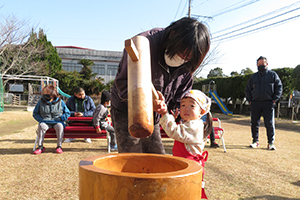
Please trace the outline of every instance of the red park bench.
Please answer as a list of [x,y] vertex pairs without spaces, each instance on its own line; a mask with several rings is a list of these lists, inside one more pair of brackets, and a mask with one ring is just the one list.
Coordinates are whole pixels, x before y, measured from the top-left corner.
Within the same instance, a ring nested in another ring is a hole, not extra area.
[[[92,117],[69,117],[67,121],[68,126],[65,127],[64,132],[64,138],[84,138],[103,139],[107,139],[107,143],[108,153],[110,153],[110,135],[106,130],[102,130],[100,134],[97,134],[96,130],[92,124]],[[44,138],[57,138],[56,133],[54,128],[51,128],[47,130]],[[168,137],[165,133],[161,127],[161,134],[162,138],[166,138]],[[33,151],[35,151],[38,137],[37,136],[35,142],[34,146]]]

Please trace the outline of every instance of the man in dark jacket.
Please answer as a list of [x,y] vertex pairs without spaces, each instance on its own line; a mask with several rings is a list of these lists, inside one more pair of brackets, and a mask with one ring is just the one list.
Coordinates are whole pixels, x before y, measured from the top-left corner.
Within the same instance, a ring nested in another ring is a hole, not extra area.
[[[85,94],[85,90],[83,88],[79,87],[77,87],[74,92],[74,95],[69,98],[68,99],[66,103],[67,106],[71,113],[71,117],[92,117],[94,112],[96,108],[94,102],[92,98]],[[67,143],[75,140],[75,138],[68,138],[63,141]],[[91,139],[89,138],[85,138],[85,140],[87,143],[91,143]]]
[[258,72],[252,75],[247,84],[245,92],[246,98],[251,106],[251,129],[253,141],[250,147],[255,148],[259,147],[259,140],[258,142],[260,119],[262,115],[264,118],[264,123],[266,128],[268,140],[268,150],[274,150],[276,149],[274,145],[275,137],[275,122],[274,118],[275,112],[275,103],[279,100],[282,93],[283,88],[282,83],[279,77],[276,72],[267,69],[268,63],[266,58],[261,56],[257,60]]
[[[197,69],[202,62],[210,47],[210,35],[208,30],[205,25],[194,19],[190,18],[183,18],[169,25],[166,29],[161,28],[157,28],[138,34],[145,37],[149,40],[150,45],[151,61],[151,72],[152,82],[156,90],[161,92],[164,96],[166,104],[170,110],[174,110],[179,107],[181,98],[184,93],[192,88],[193,80],[192,75]],[[119,153],[127,152],[144,153],[153,153],[164,154],[165,152],[162,142],[160,133],[159,120],[159,116],[156,112],[154,115],[154,130],[151,136],[147,138],[135,138],[130,135],[128,131],[128,108],[127,85],[127,52],[124,51],[123,56],[119,64],[118,71],[114,83],[111,95],[111,114],[113,125],[115,129],[117,140]]]

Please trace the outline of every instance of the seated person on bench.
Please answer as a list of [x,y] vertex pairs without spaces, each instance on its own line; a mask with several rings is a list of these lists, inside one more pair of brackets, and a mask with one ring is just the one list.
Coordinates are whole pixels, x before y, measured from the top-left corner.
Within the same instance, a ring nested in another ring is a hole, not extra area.
[[42,96],[38,103],[37,103],[33,112],[33,118],[39,122],[37,131],[38,139],[38,148],[32,153],[37,155],[42,153],[45,151],[45,147],[43,147],[43,142],[45,135],[46,131],[50,128],[54,128],[56,132],[57,140],[57,144],[56,153],[63,153],[62,147],[62,142],[64,134],[64,128],[65,126],[64,121],[66,121],[70,115],[70,111],[62,100],[58,96],[57,91],[53,85],[49,85],[44,87],[42,91]]
[[96,108],[96,109],[93,114],[93,124],[96,129],[97,133],[100,134],[101,132],[101,130],[105,130],[109,132],[111,139],[110,144],[111,150],[117,150],[117,148],[115,132],[114,128],[106,121],[106,119],[108,115],[108,111],[107,106],[111,105],[110,104],[110,93],[106,91],[103,91],[101,95],[101,102]]
[[[92,117],[96,107],[92,98],[85,94],[85,90],[83,88],[79,87],[78,86],[75,90],[74,95],[69,98],[68,99],[66,103],[66,104],[68,108],[71,112],[71,117]],[[68,143],[75,140],[75,138],[68,138],[63,142]],[[87,143],[91,143],[91,139],[89,138],[85,138],[85,140]]]

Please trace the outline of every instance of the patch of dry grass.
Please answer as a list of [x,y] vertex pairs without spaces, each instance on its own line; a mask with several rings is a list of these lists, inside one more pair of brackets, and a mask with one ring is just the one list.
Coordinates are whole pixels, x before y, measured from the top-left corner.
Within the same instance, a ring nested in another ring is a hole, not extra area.
[[[266,151],[267,146],[265,128],[261,126],[260,133],[260,143],[261,147],[257,149],[252,149],[248,148],[251,140],[249,117],[236,115],[232,117],[226,116],[222,114],[214,114],[214,117],[220,117],[222,121],[222,127],[226,130],[225,139],[227,153],[223,152],[222,146],[217,149],[205,148],[210,154],[205,166],[205,171],[206,193],[210,199],[240,199],[244,200],[253,199],[280,199],[291,200],[300,199],[300,125],[287,120],[277,120],[276,139],[277,151]],[[101,139],[95,140],[90,144],[86,143],[81,138],[72,143],[64,143],[63,146],[64,153],[60,155],[54,153],[56,145],[56,139],[45,139],[46,152],[40,155],[33,155],[32,150],[34,142],[36,125],[27,127],[21,125],[14,134],[15,128],[11,129],[12,133],[0,137],[0,195],[1,199],[78,199],[79,187],[78,189],[79,181],[78,173],[79,163],[82,159],[106,153],[106,140]],[[171,154],[173,142],[171,139],[164,139],[164,143],[167,153]],[[16,113],[4,113],[0,114],[0,127],[4,128],[2,121],[11,114],[16,115]],[[26,112],[22,113],[17,116],[30,119],[31,113]],[[8,126],[11,124],[6,120],[4,123]]]

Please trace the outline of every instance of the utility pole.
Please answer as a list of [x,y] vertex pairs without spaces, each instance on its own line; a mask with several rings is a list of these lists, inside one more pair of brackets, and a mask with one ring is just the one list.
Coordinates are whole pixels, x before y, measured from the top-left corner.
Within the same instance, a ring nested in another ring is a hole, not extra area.
[[191,15],[191,0],[189,0],[188,12],[188,16],[190,19]]

